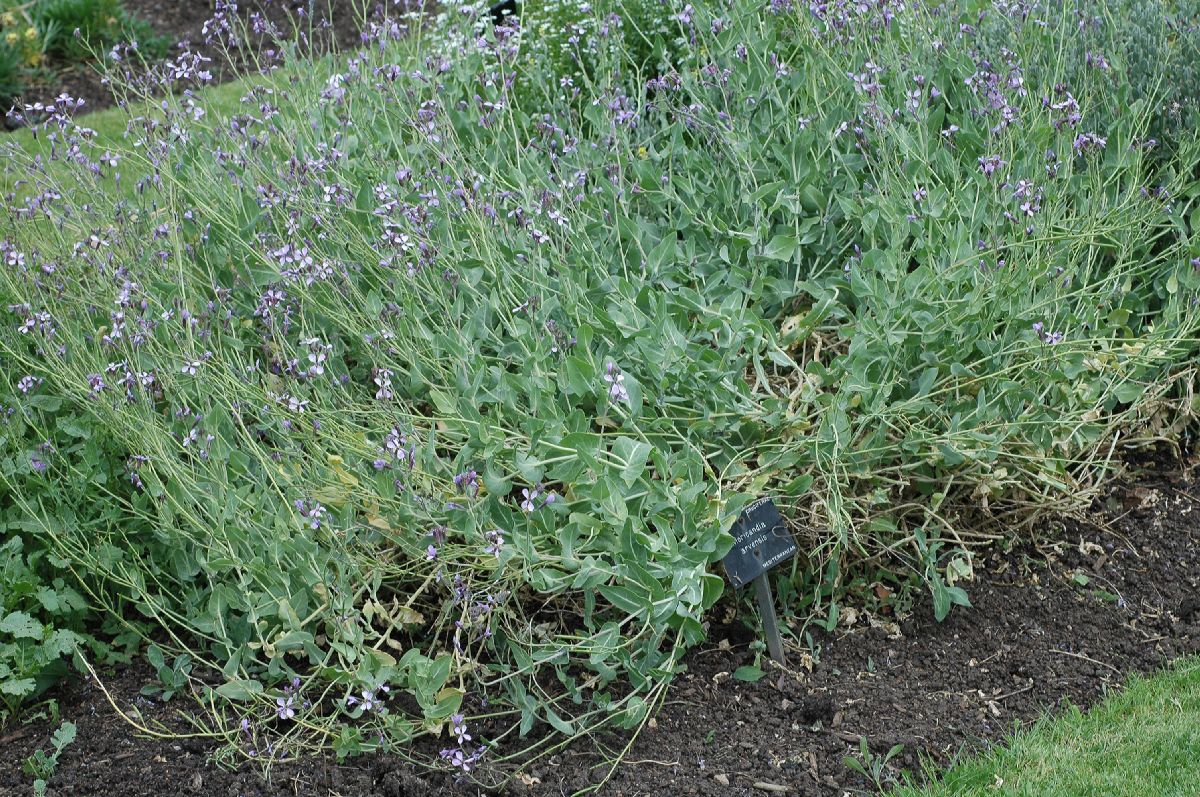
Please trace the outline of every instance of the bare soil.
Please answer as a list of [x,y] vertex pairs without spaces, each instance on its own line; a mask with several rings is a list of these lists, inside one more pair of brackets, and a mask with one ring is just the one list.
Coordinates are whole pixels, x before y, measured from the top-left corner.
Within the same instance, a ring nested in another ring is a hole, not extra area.
[[[360,40],[361,20],[357,10],[362,0],[243,0],[237,4],[239,17],[247,21],[251,14],[260,14],[290,38],[299,30],[306,34],[306,46],[320,52],[334,43],[340,48],[352,48]],[[238,76],[235,66],[218,47],[205,45],[204,25],[214,14],[214,0],[123,0],[124,7],[133,15],[148,22],[155,32],[187,46],[192,50],[213,59],[210,67],[216,83]],[[113,107],[116,103],[95,62],[59,59],[49,61],[43,74],[18,101],[22,103],[49,102],[64,92],[73,98],[85,100],[82,112],[97,111]],[[251,35],[242,52],[234,54],[234,60],[246,61],[255,48],[271,45],[269,40]],[[398,9],[388,2],[389,13],[395,15]]]

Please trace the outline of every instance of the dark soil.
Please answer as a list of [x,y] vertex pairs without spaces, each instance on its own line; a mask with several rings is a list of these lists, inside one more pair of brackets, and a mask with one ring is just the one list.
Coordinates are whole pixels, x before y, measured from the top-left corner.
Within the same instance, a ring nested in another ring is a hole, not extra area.
[[[310,21],[314,34],[305,40],[311,48],[322,50],[335,43],[340,48],[352,48],[359,40],[361,19],[356,9],[361,5],[360,0],[244,0],[238,3],[238,16],[245,21],[255,12],[274,23],[288,39],[297,34],[296,11],[312,9],[311,17],[299,22],[299,29],[307,33]],[[233,65],[217,47],[204,44],[203,24],[213,16],[215,0],[124,0],[123,5],[132,15],[148,22],[155,32],[175,42],[187,42],[191,50],[213,59],[209,66],[217,83],[237,75]],[[85,101],[81,113],[106,109],[116,104],[111,92],[103,83],[96,63],[57,59],[49,62],[44,73],[19,99],[20,103],[49,102],[62,93]],[[251,36],[243,53],[234,57],[244,63],[256,48],[273,46],[268,38]],[[394,15],[399,12],[389,4],[389,13]]]
[[[711,642],[687,656],[688,672],[675,683],[662,710],[637,738],[624,762],[606,783],[605,751],[620,751],[630,738],[615,732],[579,742],[558,755],[536,763],[500,793],[515,795],[560,795],[603,782],[602,795],[841,795],[870,785],[842,763],[865,739],[874,755],[903,744],[887,773],[920,770],[922,756],[940,764],[1009,733],[1015,722],[1028,723],[1068,702],[1087,707],[1132,674],[1153,672],[1179,656],[1200,653],[1200,471],[1193,464],[1162,465],[1115,489],[1086,522],[1067,519],[1048,525],[1036,540],[991,552],[979,563],[969,590],[974,607],[937,624],[923,603],[900,622],[859,609],[848,626],[819,637],[811,671],[773,671],[757,683],[739,682],[730,673],[754,660],[748,646],[756,634],[736,620],[710,628]],[[374,797],[486,793],[478,787],[416,773],[396,758],[379,755],[338,763],[329,757],[275,765],[269,782],[250,769],[229,772],[207,762],[213,746],[202,739],[142,738],[116,715],[101,689],[87,681],[61,688],[56,696],[63,718],[78,723],[78,740],[66,750],[50,783],[52,794],[169,797],[173,795],[358,795]],[[54,726],[44,718],[0,734],[0,794],[27,793],[30,779],[20,773],[22,760],[47,743]],[[145,666],[132,666],[106,678],[106,686],[120,705],[183,731],[190,728],[178,715],[186,700],[162,705],[137,695],[150,678]],[[802,651],[791,651],[793,665],[807,662]]]

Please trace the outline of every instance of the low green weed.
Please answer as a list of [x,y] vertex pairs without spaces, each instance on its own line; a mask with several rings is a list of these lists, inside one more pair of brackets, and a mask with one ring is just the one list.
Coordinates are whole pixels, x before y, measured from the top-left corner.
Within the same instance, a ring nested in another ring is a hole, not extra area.
[[22,703],[41,694],[67,671],[64,657],[74,652],[80,640],[77,630],[88,607],[83,597],[60,577],[48,582],[38,573],[46,554],[44,550],[27,551],[23,537],[5,534],[0,550],[0,725],[14,717]]
[[177,656],[172,664],[168,666],[161,648],[152,644],[147,648],[146,657],[153,668],[158,682],[141,687],[141,694],[155,696],[163,701],[167,701],[187,686],[191,669],[191,657],[187,654],[181,654]]
[[896,776],[888,771],[888,767],[891,761],[903,751],[904,745],[900,744],[893,745],[885,754],[876,754],[871,751],[866,737],[860,737],[858,755],[845,755],[843,762],[847,769],[856,772],[871,783],[877,793],[882,793],[888,785],[897,782]]
[[35,797],[45,797],[47,786],[47,782],[54,774],[57,768],[59,758],[64,750],[75,741],[77,729],[74,723],[67,721],[61,724],[51,737],[51,742],[53,749],[50,753],[38,748],[22,765],[25,773],[35,778],[33,788]]

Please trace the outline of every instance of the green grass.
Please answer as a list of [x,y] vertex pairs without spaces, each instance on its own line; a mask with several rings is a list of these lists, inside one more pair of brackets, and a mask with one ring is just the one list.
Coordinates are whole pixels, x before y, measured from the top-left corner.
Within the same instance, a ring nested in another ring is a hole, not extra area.
[[[9,147],[14,146],[31,154],[42,154],[48,179],[63,179],[67,170],[64,160],[48,158],[53,142],[42,132],[34,133],[27,127],[0,134],[0,195],[31,190],[30,172],[9,155]],[[94,131],[97,151],[108,149],[129,155],[129,145],[125,141],[126,126],[130,118],[156,116],[161,118],[161,113],[152,102],[141,101],[125,109],[114,107],[78,116],[75,122]],[[205,109],[209,126],[222,123],[238,111],[241,98],[252,84],[254,76],[196,90],[196,97]],[[115,190],[120,196],[131,198],[138,180],[149,171],[144,159],[125,157],[120,170],[125,178]],[[27,238],[37,238],[42,226],[35,224],[24,231]]]
[[[128,119],[157,113],[151,103],[141,102],[128,109],[112,108],[80,115],[76,121],[81,125],[95,131],[100,146],[122,142]],[[248,77],[197,90],[196,96],[213,120],[226,119],[238,110],[240,97],[244,95],[254,78]],[[45,136],[32,134],[28,128],[22,128],[9,132],[0,133],[0,147],[11,142],[31,152],[44,151],[50,148]]]
[[1151,678],[1134,678],[1122,692],[1114,694],[1085,714],[1076,708],[1012,737],[1005,746],[954,766],[935,784],[922,789],[906,788],[891,792],[892,797],[954,797],[1022,795],[1053,797],[1190,796],[1200,794],[1200,659],[1189,659]]

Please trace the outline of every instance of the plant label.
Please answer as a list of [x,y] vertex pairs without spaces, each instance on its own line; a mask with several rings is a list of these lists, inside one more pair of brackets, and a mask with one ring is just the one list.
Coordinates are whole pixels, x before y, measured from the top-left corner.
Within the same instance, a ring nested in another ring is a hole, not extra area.
[[722,561],[729,579],[735,588],[740,588],[773,568],[795,556],[798,549],[780,513],[770,498],[760,498],[745,509],[731,530],[734,544]]

